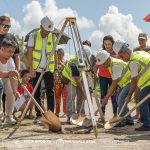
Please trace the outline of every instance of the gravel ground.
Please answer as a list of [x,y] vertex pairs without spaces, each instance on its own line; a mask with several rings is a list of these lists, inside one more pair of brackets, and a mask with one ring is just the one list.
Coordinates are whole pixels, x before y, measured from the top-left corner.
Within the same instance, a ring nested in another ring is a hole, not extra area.
[[[72,125],[68,125],[66,122],[66,118],[59,118],[61,119],[63,132],[55,133],[49,131],[43,127],[38,125],[34,125],[32,120],[27,120],[27,119],[22,122],[22,124],[18,130],[8,139],[6,139],[10,133],[12,133],[16,127],[17,126],[12,126],[4,125],[4,129],[0,129],[0,150],[35,150],[70,150],[77,150],[75,149],[82,150],[100,150],[98,149],[106,150],[110,149],[117,150],[127,150],[125,149],[132,150],[149,150],[150,148],[150,132],[140,132],[134,131],[134,128],[140,126],[140,124],[136,124],[133,126],[128,126],[121,128],[114,128],[108,131],[109,130],[104,130],[101,124],[98,124],[98,128],[97,129],[98,133],[98,137],[96,139],[93,133],[93,130],[86,130],[82,129],[78,130],[79,132],[75,134],[75,131],[77,131],[77,128],[76,127]],[[106,113],[106,117],[108,121],[112,116],[112,113],[111,104],[109,103],[107,107]],[[129,106],[132,108],[133,104]],[[85,130],[87,133],[84,133]]]

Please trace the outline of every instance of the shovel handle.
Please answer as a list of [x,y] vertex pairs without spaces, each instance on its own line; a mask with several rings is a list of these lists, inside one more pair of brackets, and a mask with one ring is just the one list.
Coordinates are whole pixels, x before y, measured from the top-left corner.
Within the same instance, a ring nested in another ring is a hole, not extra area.
[[18,75],[17,79],[18,77],[18,81],[19,83],[22,87],[27,93],[34,103],[38,108],[41,112],[43,115],[44,113],[44,112],[40,105],[37,103],[33,96],[28,90],[25,85],[23,85],[21,80]]
[[125,107],[127,104],[126,100],[122,107],[118,115],[120,116],[125,108]]
[[148,95],[144,97],[141,101],[136,104],[138,105],[135,105],[124,117],[123,115],[123,119],[127,117],[129,115],[136,109],[140,106],[149,98],[150,98],[150,92]]
[[44,113],[44,111],[34,98],[32,95],[25,86],[22,86],[23,88],[27,93],[30,97],[34,103],[38,108],[41,112],[43,115]]

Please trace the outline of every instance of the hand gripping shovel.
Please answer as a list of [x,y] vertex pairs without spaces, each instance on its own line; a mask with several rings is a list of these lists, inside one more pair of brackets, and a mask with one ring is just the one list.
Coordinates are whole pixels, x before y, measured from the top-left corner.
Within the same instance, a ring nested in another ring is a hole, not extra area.
[[43,110],[40,105],[39,105],[31,94],[27,89],[22,83],[20,79],[18,79],[18,80],[20,84],[30,97],[34,103],[41,112],[42,113],[42,117],[40,119],[41,123],[47,128],[52,131],[57,132],[55,131],[60,131],[61,129],[61,124],[59,118],[53,113],[49,110],[50,111],[44,112]]
[[140,106],[149,98],[150,98],[150,94],[149,94],[143,98],[140,102],[138,102],[136,106],[135,106],[130,110],[129,111],[127,114],[122,117],[118,117],[120,118],[116,119],[116,122],[115,120],[110,122],[109,121],[105,124],[104,128],[108,130],[112,128],[118,124],[124,119],[131,114],[134,110]]
[[127,104],[127,102],[125,102],[120,111],[117,117],[110,119],[109,122],[110,124],[115,123],[120,120],[121,116],[120,116],[125,108],[125,107]]

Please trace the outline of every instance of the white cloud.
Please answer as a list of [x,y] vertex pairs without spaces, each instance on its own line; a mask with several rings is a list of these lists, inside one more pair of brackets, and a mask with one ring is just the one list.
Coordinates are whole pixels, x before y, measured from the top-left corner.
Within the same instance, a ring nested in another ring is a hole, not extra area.
[[13,33],[18,34],[19,35],[21,30],[21,26],[19,22],[13,18],[11,18],[11,25],[12,25],[10,29],[10,32]]
[[62,25],[63,22],[66,17],[75,17],[77,18],[77,22],[79,26],[79,28],[90,28],[94,26],[94,25],[93,21],[86,18],[82,16],[80,17],[76,11],[71,9],[72,8],[58,8],[56,1],[57,0],[45,0],[44,5],[43,5],[38,1],[33,1],[28,4],[24,7],[25,16],[23,20],[24,20],[24,31],[27,32],[37,27],[39,27],[40,21],[42,17],[46,15],[53,19],[56,27],[60,26],[59,27],[59,28],[61,27],[60,24]]
[[90,38],[92,42],[93,45],[98,49],[102,44],[102,40],[105,35],[111,35],[113,36],[115,40],[121,39],[126,41],[132,46],[130,47],[136,48],[134,47],[138,46],[138,39],[137,41],[138,35],[139,33],[143,31],[133,23],[133,19],[131,14],[125,15],[119,12],[118,8],[115,6],[110,6],[107,13],[104,16],[100,17],[99,24],[99,26],[100,30],[96,31],[93,32]]

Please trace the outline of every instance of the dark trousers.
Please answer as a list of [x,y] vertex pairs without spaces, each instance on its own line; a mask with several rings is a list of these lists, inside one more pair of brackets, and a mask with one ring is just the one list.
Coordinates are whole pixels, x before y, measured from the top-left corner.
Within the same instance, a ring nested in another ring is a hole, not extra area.
[[[44,74],[42,79],[44,80],[46,92],[47,102],[47,110],[52,110],[50,111],[54,112],[54,98],[53,83],[53,73],[49,72],[45,72],[45,74]],[[40,90],[41,88],[41,81],[35,93],[34,97],[40,106],[41,106]],[[32,79],[31,78],[31,83],[33,86],[34,88],[39,78],[41,73],[40,72],[36,72],[36,77]],[[41,113],[37,107],[35,107],[36,115],[37,117],[42,115],[41,114]]]
[[[150,127],[150,98],[148,98],[140,107],[141,121],[145,127]],[[150,86],[148,86],[143,89],[142,90],[140,93],[139,97],[139,101],[140,101],[146,96],[150,93]]]
[[[101,101],[104,99],[107,93],[108,88],[112,83],[112,79],[110,78],[108,78],[100,76],[99,79],[100,84],[101,96]],[[117,113],[117,107],[116,94],[114,94],[111,96],[111,100],[113,109],[113,114],[116,115]],[[105,113],[105,108],[101,109],[103,110],[103,113]]]

